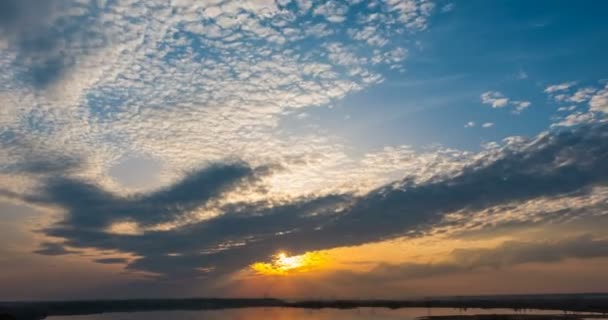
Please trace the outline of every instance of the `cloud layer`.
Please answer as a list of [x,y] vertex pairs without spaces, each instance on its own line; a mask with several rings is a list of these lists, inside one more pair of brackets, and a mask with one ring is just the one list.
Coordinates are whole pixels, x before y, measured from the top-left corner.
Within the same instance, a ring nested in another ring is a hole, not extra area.
[[[608,86],[602,81],[587,85],[580,81],[544,81],[520,68],[517,79],[494,81],[490,92],[485,77],[482,85],[468,83],[478,73],[442,67],[432,54],[441,47],[422,43],[452,32],[442,25],[437,33],[429,32],[434,22],[446,23],[452,13],[468,9],[428,0],[208,0],[110,0],[5,0],[0,7],[0,200],[35,206],[46,214],[36,226],[27,225],[37,248],[26,248],[39,259],[80,258],[95,262],[99,268],[120,268],[166,280],[219,279],[285,249],[293,254],[429,236],[470,237],[512,227],[559,221],[605,212],[608,153],[606,121]],[[541,241],[506,242],[489,248],[464,249],[450,253],[450,261],[433,264],[381,265],[371,271],[370,279],[394,276],[408,278],[509,265],[604,257],[602,234],[589,233],[586,237]],[[435,129],[453,121],[460,131],[453,135],[477,134],[469,151],[440,146],[426,128]],[[536,135],[540,113],[554,108],[555,117],[541,126],[549,130],[529,139],[504,132],[520,126]],[[478,105],[488,105],[476,114],[451,112],[461,105]],[[451,108],[440,109],[421,95],[442,97]],[[540,100],[529,90],[514,91],[534,79]],[[399,82],[422,69],[426,80]],[[509,110],[518,115],[516,124],[508,114],[493,109]],[[439,83],[441,88],[426,93],[423,89]],[[463,99],[451,95],[452,83]],[[415,145],[418,139],[432,145]],[[451,64],[461,68],[465,60]]]
[[[164,230],[150,228],[155,225],[180,221],[190,212],[206,205],[213,207],[214,201],[231,189],[251,182],[257,171],[242,165],[218,165],[192,174],[182,182],[161,191],[138,197],[123,197],[111,195],[95,186],[72,180],[50,181],[45,187],[47,196],[36,200],[60,206],[67,211],[65,218],[45,231],[47,235],[64,239],[64,244],[76,248],[93,248],[101,250],[116,250],[138,257],[129,264],[129,268],[177,278],[209,273],[225,274],[236,271],[263,257],[267,257],[281,249],[296,253],[369,243],[405,236],[415,236],[429,231],[449,214],[465,210],[472,213],[500,205],[521,203],[538,198],[553,198],[570,195],[590,193],[594,187],[603,186],[608,182],[607,125],[596,125],[570,131],[546,133],[532,140],[513,141],[496,150],[487,151],[455,174],[438,176],[420,183],[407,179],[380,188],[363,195],[341,194],[303,198],[285,203],[232,203],[214,207],[219,215],[191,220],[185,224]],[[124,234],[110,230],[111,224],[129,221],[141,228],[141,232]]]

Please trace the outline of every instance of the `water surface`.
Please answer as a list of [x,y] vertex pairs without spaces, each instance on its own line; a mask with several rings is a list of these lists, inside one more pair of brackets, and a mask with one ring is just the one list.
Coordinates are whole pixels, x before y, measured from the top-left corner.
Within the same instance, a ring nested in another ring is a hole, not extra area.
[[[492,314],[513,314],[518,313],[511,309],[470,309],[464,310],[449,308],[407,308],[394,310],[383,308],[363,308],[343,310],[333,309],[323,309],[319,310],[287,308],[250,308],[207,311],[162,311],[127,313],[112,313],[83,316],[72,316],[52,317],[48,320],[169,320],[286,320],[367,320],[371,319],[378,320],[414,320],[422,316]],[[541,310],[526,311],[526,314],[564,314],[560,311]]]

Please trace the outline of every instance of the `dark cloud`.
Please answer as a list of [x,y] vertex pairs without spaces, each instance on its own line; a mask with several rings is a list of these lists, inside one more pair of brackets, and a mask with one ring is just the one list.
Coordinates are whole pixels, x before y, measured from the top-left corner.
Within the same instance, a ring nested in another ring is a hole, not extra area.
[[80,160],[75,158],[62,156],[59,156],[52,160],[54,161],[49,161],[49,159],[29,159],[19,164],[19,171],[26,173],[35,174],[56,175],[69,173],[69,172],[80,168],[81,164]]
[[99,259],[93,260],[97,263],[106,264],[123,264],[128,262],[128,259],[122,258],[101,258],[103,259]]
[[45,242],[41,244],[39,249],[33,252],[38,254],[54,256],[58,255],[62,255],[78,253],[79,251],[70,250],[66,249],[64,245],[60,243],[46,242]]
[[[493,220],[480,221],[472,228],[459,227],[450,231],[450,235],[456,238],[466,240],[481,240],[506,236],[511,236],[518,233],[534,230],[547,229],[546,226],[560,227],[564,230],[587,230],[588,232],[601,230],[608,222],[608,203],[604,202],[598,203],[586,203],[585,206],[573,205],[575,206],[552,208],[550,205],[541,209],[541,216],[536,212],[535,216],[529,220],[523,219],[493,221]],[[491,208],[494,216],[507,215],[513,211],[513,206],[506,205],[496,208]],[[466,221],[457,222],[451,221],[442,223],[447,226],[461,223]],[[570,200],[578,202],[589,200],[575,198]]]
[[576,259],[601,258],[608,257],[608,240],[595,238],[590,235],[583,235],[578,237],[554,241],[538,241],[534,242],[508,241],[494,248],[456,249],[447,257],[446,262],[438,263],[426,263],[383,264],[363,274],[347,272],[331,276],[334,283],[365,282],[378,284],[385,283],[394,283],[402,281],[441,276],[457,273],[471,272],[483,268],[500,268],[529,263],[554,263],[569,259]]
[[57,177],[66,176],[82,168],[84,164],[81,158],[77,156],[54,152],[42,148],[22,134],[15,133],[10,130],[0,132],[0,149],[4,149],[12,161],[0,168],[0,172],[20,173],[42,177]]
[[[70,0],[1,0],[0,5],[0,36],[8,42],[12,50],[16,50],[17,54],[16,67],[23,70],[23,81],[39,88],[44,87],[52,83],[57,79],[69,68],[74,65],[78,55],[85,54],[97,49],[107,41],[103,35],[92,28],[99,12],[96,1],[91,1],[87,3]],[[67,14],[68,11],[76,8],[85,10],[86,14],[82,15]]]
[[494,249],[461,249],[455,250],[452,254],[457,264],[470,268],[486,267],[500,267],[512,265],[536,262],[556,262],[571,258],[579,258],[581,259],[603,257],[608,257],[608,240],[602,239],[595,239],[590,235],[584,235],[579,237],[560,241],[531,242],[509,241]]
[[507,146],[500,152],[467,167],[458,176],[438,177],[426,183],[416,184],[408,180],[372,191],[363,196],[332,195],[316,198],[304,198],[285,205],[268,207],[264,204],[241,204],[222,208],[224,215],[192,225],[169,231],[150,232],[140,235],[118,235],[104,233],[103,228],[113,221],[130,220],[146,225],[171,220],[218,196],[221,190],[240,184],[242,178],[256,175],[255,171],[244,165],[219,165],[194,173],[184,181],[162,191],[134,198],[127,198],[107,193],[94,185],[68,179],[53,180],[47,185],[45,195],[41,201],[61,206],[68,211],[64,221],[46,230],[47,235],[63,238],[71,247],[90,247],[128,252],[140,257],[129,264],[129,268],[154,272],[171,278],[200,276],[209,273],[227,273],[269,256],[280,249],[295,253],[374,242],[423,232],[439,222],[446,213],[467,209],[472,211],[494,206],[519,202],[540,197],[552,197],[588,192],[593,186],[604,185],[608,182],[608,125],[595,125],[546,134],[531,142]]
[[[306,199],[287,205],[271,209],[251,205],[235,209],[227,214],[209,221],[166,232],[148,232],[143,235],[110,235],[99,229],[64,223],[47,230],[47,235],[68,239],[69,246],[102,248],[110,250],[118,248],[123,251],[136,253],[143,256],[130,265],[131,269],[144,270],[161,274],[170,274],[175,277],[189,277],[202,274],[197,269],[204,268],[214,268],[219,272],[230,272],[242,267],[243,263],[255,260],[281,249],[299,250],[294,244],[291,249],[282,240],[288,233],[299,233],[309,231],[330,221],[337,204],[347,203],[352,198],[344,196],[327,196],[314,199]],[[286,235],[280,236],[281,231]]]
[[92,230],[100,230],[108,227],[111,223],[121,221],[136,221],[144,226],[171,221],[179,215],[197,208],[248,177],[252,177],[259,172],[241,163],[217,165],[192,173],[175,185],[146,195],[139,195],[124,197],[100,190],[98,186],[90,183],[63,178],[50,178],[46,190],[36,201],[42,202],[53,203],[67,209],[69,213],[61,225]]
[[29,32],[32,28],[39,27],[38,24],[41,24],[50,19],[50,17],[54,10],[57,4],[58,0],[49,0],[45,1],[35,0],[5,0],[0,3],[0,27],[3,33],[9,35]]

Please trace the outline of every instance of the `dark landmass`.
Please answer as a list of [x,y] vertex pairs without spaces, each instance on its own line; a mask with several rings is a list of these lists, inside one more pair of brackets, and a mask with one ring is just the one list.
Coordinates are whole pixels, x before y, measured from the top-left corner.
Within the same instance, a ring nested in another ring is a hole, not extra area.
[[[460,309],[477,308],[490,309],[501,308],[512,309],[517,311],[529,309],[544,310],[557,310],[564,311],[565,315],[559,315],[560,319],[570,320],[578,319],[576,315],[568,315],[567,312],[595,312],[599,314],[608,313],[608,294],[573,294],[561,295],[525,295],[446,297],[405,300],[309,300],[289,301],[277,299],[232,299],[210,298],[168,299],[99,300],[95,301],[46,301],[24,302],[8,302],[0,303],[0,320],[39,320],[51,316],[85,315],[103,313],[120,312],[191,310],[209,310],[262,307],[273,307],[319,309],[323,308],[348,309],[365,307],[380,308],[454,308]],[[486,318],[483,314],[474,319],[466,316],[456,316],[449,318],[430,317],[428,320],[501,320],[510,320],[515,318]],[[527,315],[533,316],[532,320],[541,320],[541,315]],[[492,315],[497,317],[502,315]],[[547,320],[546,316],[542,320]]]
[[605,318],[605,316],[598,314],[599,315],[579,314],[505,314],[481,314],[479,315],[458,315],[436,316],[421,317],[416,320],[578,320],[596,318]]

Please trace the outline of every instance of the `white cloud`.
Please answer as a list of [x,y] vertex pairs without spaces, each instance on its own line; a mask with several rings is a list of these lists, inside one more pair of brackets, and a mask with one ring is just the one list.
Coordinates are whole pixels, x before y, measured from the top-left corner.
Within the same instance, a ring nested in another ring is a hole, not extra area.
[[328,56],[331,62],[341,65],[346,66],[354,66],[363,65],[367,63],[367,59],[358,56],[354,54],[351,50],[340,43],[331,43],[326,45],[328,52]]
[[545,91],[556,101],[562,103],[566,102],[579,104],[590,100],[591,98],[598,89],[592,87],[578,88],[573,94],[568,92],[575,88],[576,84],[575,82],[563,83],[565,84],[556,85],[548,87]]
[[[294,166],[288,159],[295,157],[317,159],[308,163],[316,170],[293,170],[292,180],[308,180],[314,185],[329,189],[332,184],[322,183],[325,171],[351,162],[346,155],[347,147],[332,138],[313,133],[297,136],[285,136],[278,128],[281,117],[294,110],[330,104],[348,95],[383,81],[380,71],[383,67],[400,68],[407,57],[408,34],[426,27],[432,5],[426,1],[388,1],[369,10],[376,19],[364,20],[349,15],[349,7],[339,1],[323,3],[301,0],[286,7],[287,1],[259,0],[254,1],[214,0],[201,2],[192,0],[156,1],[130,0],[119,2],[104,2],[98,10],[99,19],[87,26],[104,41],[99,43],[92,37],[84,43],[69,43],[60,49],[74,55],[75,64],[47,88],[37,89],[20,85],[16,79],[22,70],[14,69],[17,51],[11,46],[0,52],[0,87],[8,89],[0,92],[0,124],[3,129],[18,136],[40,154],[57,153],[84,159],[84,165],[75,174],[114,190],[122,188],[108,174],[108,170],[127,154],[138,154],[162,163],[161,184],[165,184],[188,170],[221,159],[239,157],[254,164],[277,163]],[[20,145],[3,146],[0,166],[5,172],[30,155]],[[3,178],[0,186],[12,190],[21,190],[34,183],[35,177]],[[348,33],[370,35],[359,41],[350,40]],[[302,40],[316,44],[315,49],[302,48]],[[350,19],[343,24],[333,23],[331,19]],[[318,22],[323,16],[328,22]]]
[[296,117],[297,119],[302,120],[307,119],[310,115],[308,113],[304,112],[297,114]]
[[312,0],[296,0],[300,10],[300,14],[305,14],[312,8],[313,2]]
[[492,108],[502,108],[507,106],[509,102],[509,99],[505,97],[502,93],[495,91],[488,91],[481,94],[481,99],[483,104],[488,104],[492,106]]
[[455,4],[453,3],[448,3],[441,8],[441,12],[444,13],[450,12],[454,10],[455,6]]
[[574,105],[571,106],[566,107],[562,107],[558,108],[558,111],[563,112],[576,110],[575,109],[578,107]]
[[515,112],[518,113],[522,112],[522,111],[531,106],[531,102],[527,101],[513,101],[512,103],[515,107]]
[[353,39],[362,41],[366,41],[369,45],[381,47],[387,44],[390,41],[378,33],[377,29],[372,26],[367,26],[362,29],[349,29],[349,33]]
[[516,77],[517,79],[522,80],[527,79],[529,77],[527,73],[523,70],[521,70],[517,73]]
[[494,126],[494,123],[490,122],[487,122],[483,124],[482,127],[485,128],[490,128]]
[[577,90],[575,94],[571,96],[568,100],[575,103],[581,103],[590,100],[593,95],[596,91],[596,89],[594,88],[584,88]]
[[545,92],[551,94],[561,91],[563,91],[567,90],[577,84],[575,83],[577,82],[567,82],[548,86],[544,91]]
[[509,106],[515,107],[514,114],[519,114],[520,113],[531,105],[531,101],[514,101],[508,98],[500,92],[496,91],[488,91],[481,94],[481,99],[483,104],[487,104],[492,106],[492,108],[503,108]]
[[572,219],[579,219],[585,216],[603,215],[603,210],[588,210],[595,207],[600,208],[608,198],[608,188],[602,187],[594,187],[589,193],[568,195],[560,197],[544,197],[533,199],[516,204],[501,205],[472,213],[467,209],[447,215],[444,221],[445,227],[440,226],[436,229],[442,234],[446,234],[464,232],[473,232],[484,229],[488,227],[500,225],[507,225],[524,221],[541,221],[557,217],[562,213],[574,211],[580,213]]
[[576,112],[574,113],[569,115],[560,121],[553,124],[552,123],[552,127],[568,127],[586,123],[591,122],[596,119],[595,118],[593,114],[594,113],[586,112]]
[[605,113],[608,113],[608,85],[605,85],[604,89],[591,87],[580,88],[572,95],[561,94],[553,97],[559,102],[572,102],[577,103],[574,105],[558,107],[559,112],[575,111],[578,108],[582,108],[582,102],[588,102],[588,111],[578,111],[559,118],[558,121],[551,125],[554,127],[568,127],[593,122],[602,122],[606,121]]
[[604,113],[608,113],[608,85],[606,85],[603,89],[599,90],[596,94],[591,97],[589,101],[589,106],[591,111],[595,111]]
[[476,123],[472,121],[470,121],[463,127],[468,128],[475,127]]
[[408,27],[418,29],[425,29],[427,25],[427,18],[431,13],[434,8],[434,4],[432,2],[424,0],[419,1],[411,0],[382,0],[389,7],[391,12],[397,13],[396,17],[399,22],[405,23]]
[[344,4],[334,0],[330,0],[318,6],[313,10],[313,15],[320,15],[325,17],[329,21],[335,23],[340,23],[345,21],[347,12],[349,8]]

